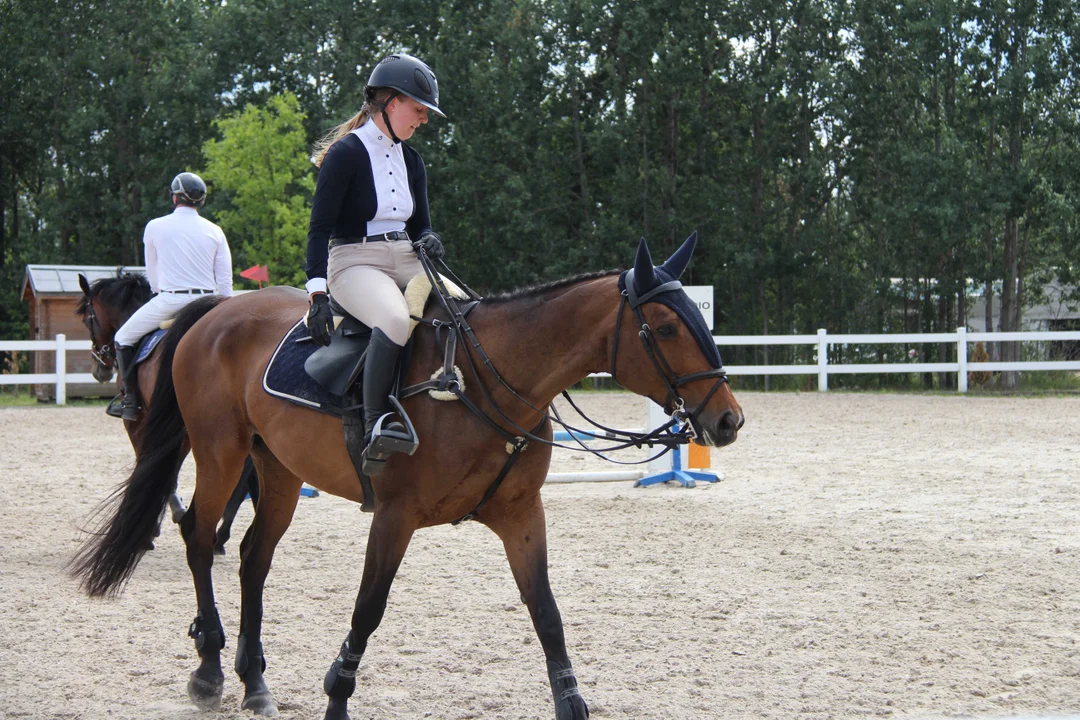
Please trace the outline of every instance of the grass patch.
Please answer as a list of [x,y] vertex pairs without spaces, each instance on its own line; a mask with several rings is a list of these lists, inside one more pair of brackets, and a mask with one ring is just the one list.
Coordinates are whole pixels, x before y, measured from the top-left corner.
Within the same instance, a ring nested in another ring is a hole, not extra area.
[[[54,399],[40,400],[32,393],[29,386],[0,386],[0,408],[17,407],[58,407]],[[68,397],[66,407],[82,407],[107,406],[112,398],[86,397],[72,398]]]

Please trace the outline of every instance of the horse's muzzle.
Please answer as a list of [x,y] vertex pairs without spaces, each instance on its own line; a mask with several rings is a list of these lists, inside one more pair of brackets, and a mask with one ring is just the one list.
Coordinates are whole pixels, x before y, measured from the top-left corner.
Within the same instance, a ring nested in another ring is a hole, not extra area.
[[91,370],[91,373],[96,380],[101,383],[107,383],[111,381],[113,376],[114,370],[111,366],[107,367],[99,363],[95,362]]
[[745,418],[741,411],[727,409],[721,415],[717,421],[713,423],[703,424],[702,430],[699,434],[706,445],[716,447],[722,447],[732,444],[737,438],[738,432],[744,424]]

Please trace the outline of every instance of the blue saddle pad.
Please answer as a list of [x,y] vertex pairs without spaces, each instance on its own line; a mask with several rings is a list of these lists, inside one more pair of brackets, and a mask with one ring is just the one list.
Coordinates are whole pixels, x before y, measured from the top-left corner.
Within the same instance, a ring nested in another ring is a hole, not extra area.
[[136,365],[145,361],[156,348],[162,339],[168,332],[164,329],[159,329],[143,337],[138,346],[135,361]]
[[294,403],[340,417],[345,404],[343,396],[331,394],[308,375],[304,368],[304,363],[320,346],[314,342],[296,342],[309,338],[305,322],[301,319],[285,336],[279,344],[269,362],[263,377],[263,389],[270,394]]

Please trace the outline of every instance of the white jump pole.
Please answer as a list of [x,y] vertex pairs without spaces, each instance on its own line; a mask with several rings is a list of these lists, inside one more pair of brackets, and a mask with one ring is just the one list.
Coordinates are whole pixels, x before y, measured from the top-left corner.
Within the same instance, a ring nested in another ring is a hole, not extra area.
[[640,469],[633,470],[565,473],[551,473],[547,476],[546,483],[599,482],[622,482],[629,481],[636,482],[645,476],[645,471]]

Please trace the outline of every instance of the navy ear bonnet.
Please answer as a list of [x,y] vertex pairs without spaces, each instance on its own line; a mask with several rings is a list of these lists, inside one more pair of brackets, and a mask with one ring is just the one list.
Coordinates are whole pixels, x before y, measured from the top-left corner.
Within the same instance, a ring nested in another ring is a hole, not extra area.
[[[695,232],[684,243],[663,265],[654,267],[644,239],[640,243],[635,268],[620,274],[618,285],[620,291],[627,291],[627,279],[631,279],[632,285],[627,294],[632,306],[646,302],[658,302],[672,309],[685,324],[713,369],[722,368],[721,356],[702,315],[696,305],[685,292],[678,280],[689,261],[696,243]],[[668,284],[667,290],[661,287]]]

